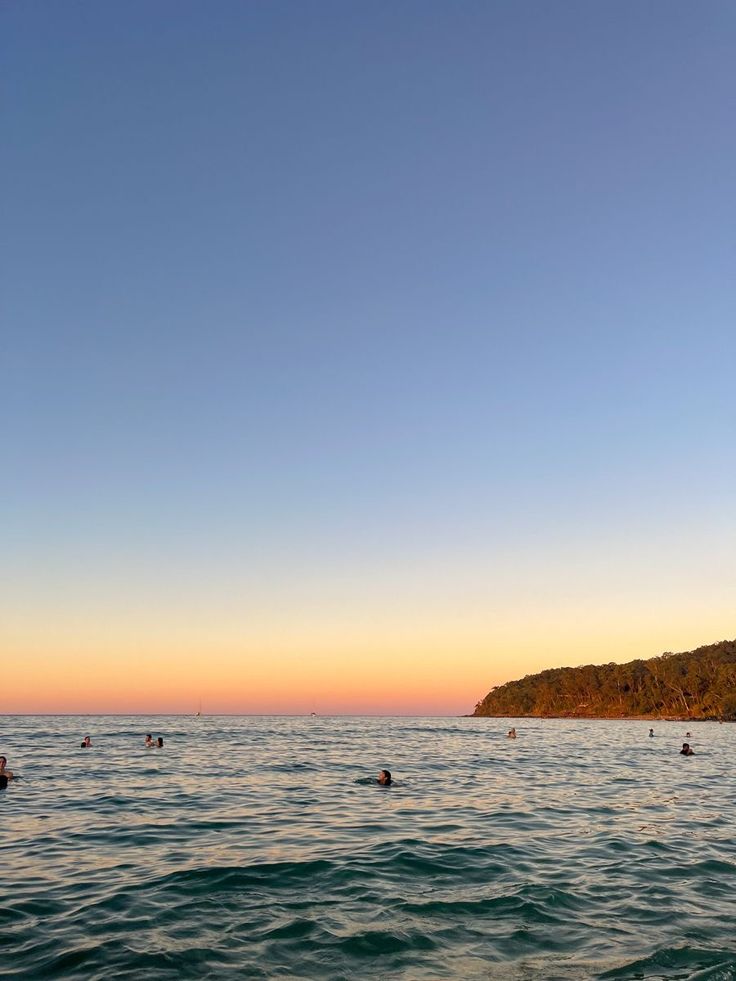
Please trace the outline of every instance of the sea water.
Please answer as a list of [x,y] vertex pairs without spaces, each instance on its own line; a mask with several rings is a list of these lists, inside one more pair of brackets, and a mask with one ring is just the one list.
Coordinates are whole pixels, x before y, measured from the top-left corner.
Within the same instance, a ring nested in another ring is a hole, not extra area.
[[[292,978],[519,979],[736,978],[736,726],[691,722],[693,758],[678,755],[688,725],[658,722],[651,740],[647,722],[419,718],[227,717],[4,717],[0,718],[0,749],[20,778],[0,793],[0,975],[15,978]],[[387,766],[396,782],[390,789],[357,782]],[[162,750],[142,746],[147,732],[166,740]],[[85,734],[92,735],[92,749],[79,749]],[[505,738],[511,724],[519,731],[516,741]]]

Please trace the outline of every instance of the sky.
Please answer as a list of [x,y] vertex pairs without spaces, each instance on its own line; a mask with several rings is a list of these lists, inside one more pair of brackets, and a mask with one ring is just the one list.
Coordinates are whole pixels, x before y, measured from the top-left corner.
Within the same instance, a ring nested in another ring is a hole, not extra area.
[[734,562],[736,462],[736,7],[730,1],[572,2],[302,2],[26,0],[0,5],[0,197],[0,712],[191,712],[320,713],[458,714],[470,711],[492,686],[546,667],[647,657],[736,636]]

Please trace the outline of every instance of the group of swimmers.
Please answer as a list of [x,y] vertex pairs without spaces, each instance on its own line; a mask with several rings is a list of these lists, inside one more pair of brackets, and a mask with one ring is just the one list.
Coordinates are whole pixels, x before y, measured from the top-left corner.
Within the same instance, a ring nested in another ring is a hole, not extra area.
[[[680,751],[680,755],[691,756],[695,754],[688,742],[684,742],[681,750]],[[512,727],[507,734],[507,738],[512,739],[517,739],[517,734],[516,729]],[[654,738],[655,734],[653,728],[649,728],[649,737]],[[686,738],[692,738],[690,731],[686,733]]]
[[[3,754],[0,758],[0,790],[7,788],[9,781],[14,779],[14,775],[12,771],[7,768],[7,758]],[[158,736],[155,742],[151,734],[147,734],[145,738],[144,744],[146,748],[163,748],[164,744],[163,737]],[[80,748],[85,749],[92,747],[92,741],[90,736],[86,735],[80,743]],[[387,783],[391,782],[389,772]],[[381,771],[387,773],[389,771]]]
[[[148,733],[145,738],[144,744],[146,748],[163,748],[164,744],[163,737],[157,737],[155,743],[152,736],[152,734]],[[92,746],[92,744],[90,736],[85,736],[81,744],[81,748],[88,748]]]
[[[144,744],[146,748],[163,748],[164,744],[163,738],[159,736],[155,742],[151,734],[147,734],[145,738]],[[91,748],[92,744],[91,737],[87,734],[81,743],[81,749]]]
[[[13,779],[13,772],[7,769],[7,760],[6,756],[0,756],[0,790],[7,788],[8,782]],[[375,782],[382,786],[391,786],[393,781],[390,769],[381,769]],[[145,748],[163,748],[164,744],[163,737],[159,736],[155,741],[150,733],[146,735],[144,744]],[[695,754],[688,741],[684,742],[678,755],[691,756]],[[91,736],[86,735],[81,743],[81,748],[86,749],[92,746]],[[516,729],[512,727],[507,734],[507,739],[517,739]],[[649,728],[649,738],[655,738],[654,728]],[[687,731],[686,736],[691,739],[691,733]]]
[[[693,750],[688,742],[683,742],[679,755],[690,756],[695,755]],[[649,728],[649,738],[655,738],[655,733],[653,728]],[[692,737],[689,731],[686,734],[686,738],[691,739]]]

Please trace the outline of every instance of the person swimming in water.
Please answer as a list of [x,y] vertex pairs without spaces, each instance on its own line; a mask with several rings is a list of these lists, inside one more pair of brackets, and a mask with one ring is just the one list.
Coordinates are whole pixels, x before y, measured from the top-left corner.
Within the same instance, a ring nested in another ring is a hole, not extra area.
[[0,776],[4,776],[8,780],[13,780],[13,772],[7,769],[7,759],[4,755],[0,757]]
[[92,746],[91,739],[89,735],[88,735],[84,737],[84,739],[81,744],[81,748],[88,748]]
[[690,731],[686,732],[686,737],[687,739],[692,738],[691,735]]
[[688,743],[684,742],[681,750],[679,755],[685,755],[687,756],[694,755],[694,752]]
[[392,783],[392,776],[390,771],[386,769],[382,769],[378,775],[377,781],[379,785],[386,786],[390,786]]
[[512,739],[516,739],[517,737],[516,728],[512,728],[508,731],[507,738]]
[[145,746],[146,748],[150,748],[154,746],[153,739],[151,734],[147,734],[145,738]]
[[157,739],[156,748],[163,748],[164,745],[164,741],[162,737],[158,737]]
[[655,734],[653,728],[650,728],[649,731],[649,738],[653,738]]

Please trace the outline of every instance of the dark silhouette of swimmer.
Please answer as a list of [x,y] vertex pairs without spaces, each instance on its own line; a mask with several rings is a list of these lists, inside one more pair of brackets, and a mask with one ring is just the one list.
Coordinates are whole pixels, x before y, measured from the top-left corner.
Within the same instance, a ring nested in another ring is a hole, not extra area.
[[685,755],[687,756],[694,755],[694,752],[690,746],[689,743],[685,742],[680,752],[680,755]]
[[652,738],[654,737],[654,732],[653,728],[650,728],[649,731],[649,737]]
[[392,783],[392,778],[391,773],[388,769],[383,769],[379,772],[377,780],[378,784],[385,786],[390,786]]
[[89,735],[88,735],[84,737],[84,739],[81,744],[81,748],[88,748],[92,746],[91,739]]
[[164,741],[162,737],[158,737],[157,740],[157,745],[156,743],[157,748],[163,748],[164,745]]
[[515,728],[513,728],[508,731],[507,738],[511,739],[515,739],[517,738],[517,734]]
[[4,776],[6,780],[13,780],[13,772],[7,769],[7,759],[4,755],[0,757],[0,776]]
[[686,738],[692,738],[690,732],[686,732]]
[[145,746],[148,748],[153,747],[154,743],[153,744],[153,739],[151,734],[147,734],[145,738]]
[[8,785],[8,778],[5,774],[0,774],[0,790],[6,789]]

